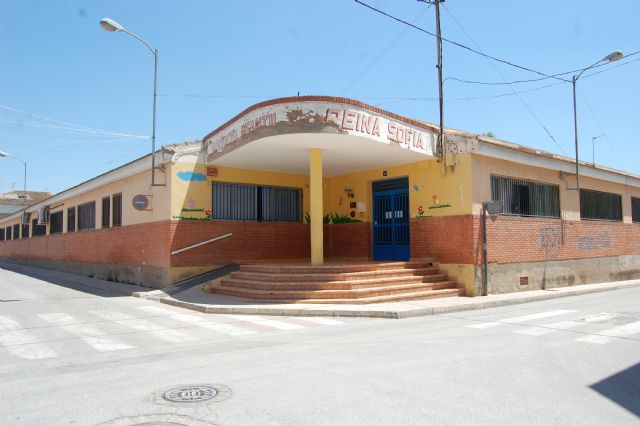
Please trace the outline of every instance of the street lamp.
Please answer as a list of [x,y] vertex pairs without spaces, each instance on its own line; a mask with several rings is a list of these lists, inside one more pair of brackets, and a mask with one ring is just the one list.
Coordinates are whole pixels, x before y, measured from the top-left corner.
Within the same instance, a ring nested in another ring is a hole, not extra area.
[[152,139],[152,149],[151,153],[152,167],[152,175],[151,186],[162,186],[162,184],[155,185],[155,151],[156,129],[156,110],[157,88],[157,76],[158,54],[158,50],[151,47],[145,40],[130,32],[121,25],[113,20],[108,18],[103,18],[100,22],[100,26],[105,30],[111,32],[124,32],[128,34],[143,43],[150,51],[154,56],[154,82],[153,105]]
[[605,136],[605,134],[600,134],[602,135],[594,136],[592,138],[592,164],[595,168],[595,140],[598,138]]
[[26,161],[2,151],[0,151],[0,157],[5,157],[12,158],[23,163],[24,167],[24,179],[23,196],[26,200],[27,197],[26,192],[26,183],[27,165]]
[[624,56],[623,52],[619,51],[615,51],[589,66],[581,70],[578,75],[574,75],[572,79],[573,95],[574,128],[575,144],[576,166],[576,188],[568,188],[574,190],[580,190],[579,181],[578,146],[578,135],[577,118],[576,95],[576,82],[584,72],[603,62],[611,62],[616,61],[620,59]]

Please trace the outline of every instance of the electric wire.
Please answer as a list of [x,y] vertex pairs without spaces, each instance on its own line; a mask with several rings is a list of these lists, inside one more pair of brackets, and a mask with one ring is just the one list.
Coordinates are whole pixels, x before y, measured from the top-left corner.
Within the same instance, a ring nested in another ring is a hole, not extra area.
[[[555,76],[546,74],[539,71],[510,62],[487,54],[462,44],[448,39],[441,36],[441,40],[484,57],[487,59],[498,62],[523,70],[543,76],[547,78],[553,78],[567,82],[569,81]],[[417,26],[409,22],[394,16],[372,6],[359,0],[354,0],[356,3],[396,21],[402,23],[422,32],[437,38],[437,35],[423,28]]]

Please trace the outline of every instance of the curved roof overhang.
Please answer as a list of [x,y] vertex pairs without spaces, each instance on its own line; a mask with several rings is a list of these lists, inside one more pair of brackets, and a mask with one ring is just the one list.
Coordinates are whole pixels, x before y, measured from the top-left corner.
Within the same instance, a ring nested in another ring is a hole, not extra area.
[[305,96],[269,100],[252,106],[203,138],[206,163],[223,166],[308,174],[309,152],[310,148],[318,148],[323,150],[323,171],[325,176],[335,176],[351,172],[408,163],[433,158],[437,139],[437,127],[397,115],[351,99],[319,96]]

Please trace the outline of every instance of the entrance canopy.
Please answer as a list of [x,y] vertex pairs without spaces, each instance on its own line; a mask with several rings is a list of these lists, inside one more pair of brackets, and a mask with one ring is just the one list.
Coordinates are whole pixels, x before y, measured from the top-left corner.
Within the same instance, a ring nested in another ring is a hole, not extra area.
[[413,162],[434,157],[437,133],[434,126],[394,114],[351,99],[315,96],[306,96],[277,99],[263,102],[250,107],[206,136],[204,140],[207,163],[224,166],[305,174],[309,174],[309,153],[312,148],[323,150],[323,175],[336,176],[346,173]]

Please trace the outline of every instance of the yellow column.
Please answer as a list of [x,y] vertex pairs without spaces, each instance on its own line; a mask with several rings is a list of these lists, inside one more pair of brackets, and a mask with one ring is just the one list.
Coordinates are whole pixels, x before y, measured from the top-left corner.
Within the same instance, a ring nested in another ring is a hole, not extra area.
[[310,231],[311,253],[311,265],[321,265],[324,263],[323,254],[323,181],[322,158],[322,150],[318,148],[312,148],[310,151],[309,161],[310,165]]

